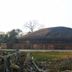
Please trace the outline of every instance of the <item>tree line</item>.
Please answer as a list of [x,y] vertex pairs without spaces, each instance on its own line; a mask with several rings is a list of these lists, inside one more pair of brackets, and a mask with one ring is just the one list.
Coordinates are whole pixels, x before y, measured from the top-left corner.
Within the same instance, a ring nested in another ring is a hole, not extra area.
[[[20,29],[14,29],[10,31],[5,34],[0,34],[0,43],[5,43],[9,44],[16,43],[18,38],[20,37],[20,33],[23,31]],[[26,22],[24,25],[24,29],[25,28],[29,30],[29,34],[31,32],[34,32],[35,29],[39,29],[41,26],[37,21],[33,20],[33,21]]]
[[12,44],[18,42],[18,38],[20,35],[19,36],[20,32],[23,32],[19,29],[14,29],[9,32],[5,34],[0,34],[0,44],[5,43],[6,43],[8,48],[11,48]]

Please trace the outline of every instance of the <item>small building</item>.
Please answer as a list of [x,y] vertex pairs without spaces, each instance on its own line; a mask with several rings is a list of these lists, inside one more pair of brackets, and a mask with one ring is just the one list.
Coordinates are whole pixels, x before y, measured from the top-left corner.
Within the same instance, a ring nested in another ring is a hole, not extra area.
[[41,29],[32,33],[30,33],[26,35],[18,40],[18,43],[15,43],[13,47],[14,48],[30,49],[50,49],[48,50],[57,49],[63,49],[61,50],[65,49],[69,49],[67,50],[72,49],[72,29],[71,28],[63,27],[50,27],[52,28],[47,28]]

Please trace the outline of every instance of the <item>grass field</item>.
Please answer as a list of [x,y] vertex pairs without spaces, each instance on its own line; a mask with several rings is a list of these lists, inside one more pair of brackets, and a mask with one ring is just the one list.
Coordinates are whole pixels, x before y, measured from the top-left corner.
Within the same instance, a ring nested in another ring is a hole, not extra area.
[[52,52],[38,52],[34,53],[36,52],[30,54],[34,57],[34,58],[38,65],[43,69],[47,70],[47,72],[72,72],[72,52],[56,52],[50,51]]
[[52,52],[34,52],[30,54],[37,60],[41,60],[54,59],[59,59],[68,58],[72,58],[72,52],[56,52],[50,51]]

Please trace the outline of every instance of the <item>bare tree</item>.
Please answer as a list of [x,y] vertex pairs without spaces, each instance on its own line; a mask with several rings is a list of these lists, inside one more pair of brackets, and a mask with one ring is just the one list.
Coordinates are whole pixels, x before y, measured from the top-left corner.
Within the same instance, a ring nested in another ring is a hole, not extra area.
[[[25,28],[29,29],[30,32],[34,32],[34,30],[41,28],[41,25],[35,20],[31,20],[33,21],[26,22],[24,25]],[[28,52],[26,57],[26,61],[28,57],[28,60],[30,58],[30,54],[32,53]]]
[[40,24],[35,20],[27,22],[24,24],[24,27],[29,29],[30,32],[33,32],[36,28],[37,30],[39,26],[40,28]]

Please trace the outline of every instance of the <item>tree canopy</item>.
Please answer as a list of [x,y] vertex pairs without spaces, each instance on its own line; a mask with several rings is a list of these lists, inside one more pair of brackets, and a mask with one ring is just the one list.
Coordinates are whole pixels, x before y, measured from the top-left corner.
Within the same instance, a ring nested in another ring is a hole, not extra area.
[[17,40],[19,36],[19,33],[22,32],[20,29],[14,29],[5,34],[0,34],[0,43],[7,43],[8,47],[10,45],[11,48],[12,44],[17,42],[19,40]]

